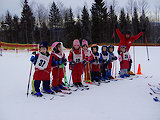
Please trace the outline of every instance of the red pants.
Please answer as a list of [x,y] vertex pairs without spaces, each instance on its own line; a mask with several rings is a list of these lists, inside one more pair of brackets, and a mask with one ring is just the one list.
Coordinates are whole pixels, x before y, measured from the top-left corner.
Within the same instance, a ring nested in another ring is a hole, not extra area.
[[53,78],[52,82],[52,86],[56,87],[58,85],[62,85],[62,78],[64,78],[64,75],[63,68],[53,68],[52,72]]
[[73,65],[72,75],[72,79],[73,83],[81,82],[81,76],[83,71],[82,64],[80,63],[76,63],[74,67]]

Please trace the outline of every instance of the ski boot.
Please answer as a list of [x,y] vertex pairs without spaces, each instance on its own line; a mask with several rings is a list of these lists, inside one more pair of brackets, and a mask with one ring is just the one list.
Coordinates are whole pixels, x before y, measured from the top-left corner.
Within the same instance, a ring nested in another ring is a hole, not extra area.
[[57,93],[58,92],[62,92],[60,88],[58,87],[52,86],[52,90],[56,92]]
[[69,90],[67,88],[62,85],[58,85],[58,88],[61,90]]
[[110,76],[109,79],[116,79],[112,76]]
[[43,96],[41,92],[34,92],[36,93],[32,92],[31,94],[35,95],[33,96],[42,97]]
[[127,71],[127,74],[134,75],[136,75],[131,71]]
[[46,90],[43,89],[43,93],[50,94],[55,94],[54,91],[50,90],[52,89]]

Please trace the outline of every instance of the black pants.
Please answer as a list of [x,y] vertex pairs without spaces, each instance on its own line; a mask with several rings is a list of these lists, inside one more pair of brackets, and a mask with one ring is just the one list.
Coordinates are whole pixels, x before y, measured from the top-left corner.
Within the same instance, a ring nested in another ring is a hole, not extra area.
[[92,71],[91,73],[91,77],[92,83],[95,79],[95,81],[99,82],[99,80],[101,76],[100,77],[100,72]]
[[[34,87],[36,92],[40,92],[40,87],[41,81],[38,80],[34,80]],[[50,80],[45,80],[47,81],[42,81],[43,83],[43,90],[49,90],[50,88]]]

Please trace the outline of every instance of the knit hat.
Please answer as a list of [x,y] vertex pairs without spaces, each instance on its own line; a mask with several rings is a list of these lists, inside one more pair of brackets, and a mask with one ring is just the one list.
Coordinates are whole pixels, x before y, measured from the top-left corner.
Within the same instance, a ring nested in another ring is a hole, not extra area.
[[77,46],[75,45],[80,46],[80,43],[78,39],[75,39],[73,42],[73,46]]
[[82,46],[86,45],[88,48],[88,43],[84,38],[82,41]]
[[52,49],[52,50],[61,42],[54,42],[51,47]]

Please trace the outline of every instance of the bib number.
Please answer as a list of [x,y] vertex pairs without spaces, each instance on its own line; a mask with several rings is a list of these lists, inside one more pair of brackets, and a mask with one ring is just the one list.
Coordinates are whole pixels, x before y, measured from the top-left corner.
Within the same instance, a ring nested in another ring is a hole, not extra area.
[[42,60],[40,60],[39,66],[42,67],[45,65],[46,61]]
[[37,60],[37,62],[35,66],[37,68],[41,70],[45,70],[43,69],[47,68],[49,61],[50,56],[48,56],[48,57],[41,54],[40,54]]

